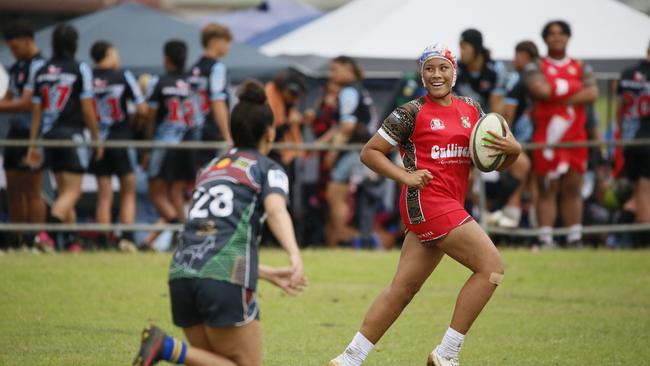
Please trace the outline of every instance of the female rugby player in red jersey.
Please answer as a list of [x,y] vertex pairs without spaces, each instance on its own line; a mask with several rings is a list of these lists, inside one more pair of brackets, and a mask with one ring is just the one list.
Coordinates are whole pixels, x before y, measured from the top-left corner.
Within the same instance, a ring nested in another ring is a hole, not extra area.
[[[425,49],[420,58],[422,80],[428,94],[396,109],[383,123],[380,129],[365,146],[361,154],[362,162],[378,173],[402,183],[400,211],[408,232],[402,248],[400,260],[393,281],[379,296],[368,310],[360,330],[343,353],[330,362],[329,366],[359,366],[373,347],[406,307],[445,254],[470,269],[473,273],[460,291],[450,325],[441,342],[429,355],[428,366],[459,365],[458,356],[464,337],[502,279],[504,267],[499,253],[489,237],[463,208],[471,162],[469,151],[469,138],[473,127],[482,114],[479,104],[468,98],[452,96],[450,91],[456,80],[456,61],[450,50],[434,43]],[[508,129],[506,137],[494,136],[484,141],[490,143],[496,154],[506,154],[507,158],[499,169],[505,169],[515,161],[521,148]],[[385,155],[396,145],[400,147],[404,168],[394,165]]]

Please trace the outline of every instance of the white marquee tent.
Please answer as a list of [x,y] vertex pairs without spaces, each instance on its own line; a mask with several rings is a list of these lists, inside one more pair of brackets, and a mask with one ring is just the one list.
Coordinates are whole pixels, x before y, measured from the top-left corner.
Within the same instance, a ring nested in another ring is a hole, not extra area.
[[[491,49],[494,59],[507,60],[512,58],[515,44],[524,39],[533,40],[543,53],[543,43],[540,33],[544,24],[550,20],[561,19],[568,21],[573,28],[573,36],[569,45],[570,56],[591,60],[628,60],[643,57],[650,41],[650,17],[614,0],[539,0],[533,1],[511,0],[458,0],[450,1],[428,0],[356,0],[307,25],[264,46],[261,50],[268,55],[279,55],[292,56],[306,65],[316,65],[315,59],[328,58],[343,54],[371,60],[410,60],[408,67],[413,67],[414,61],[425,46],[434,41],[446,44],[457,51],[460,32],[470,27],[478,29],[484,34],[484,44]],[[397,63],[380,62],[373,67],[378,70],[390,71]]]

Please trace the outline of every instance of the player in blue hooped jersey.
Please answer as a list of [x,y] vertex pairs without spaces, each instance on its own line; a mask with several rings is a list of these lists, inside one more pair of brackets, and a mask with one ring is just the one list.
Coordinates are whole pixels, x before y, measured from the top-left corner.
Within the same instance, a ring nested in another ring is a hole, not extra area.
[[[65,24],[57,26],[52,35],[53,57],[35,74],[34,83],[32,121],[30,138],[33,142],[38,138],[60,140],[84,141],[84,129],[88,128],[94,140],[99,140],[99,134],[96,117],[93,107],[92,70],[87,64],[77,62],[74,58],[77,49],[78,33],[73,27]],[[45,166],[52,170],[55,176],[58,194],[51,208],[51,217],[54,222],[76,223],[75,207],[81,196],[82,177],[88,166],[90,158],[89,149],[84,147],[62,148],[45,148],[42,160],[40,148],[34,145],[29,148],[26,161],[32,166],[39,166],[44,159]],[[59,247],[66,245],[72,251],[81,250],[74,232],[57,234]],[[103,148],[96,148],[96,158],[100,160],[103,155]]]
[[[249,80],[242,86],[238,105],[233,109],[231,121],[234,148],[225,154],[214,159],[199,173],[193,194],[191,206],[180,242],[173,255],[169,273],[169,283],[172,317],[175,325],[182,328],[189,343],[167,336],[159,327],[151,326],[143,330],[141,347],[132,365],[149,366],[161,360],[185,365],[235,365],[258,366],[262,364],[261,332],[256,291],[258,278],[266,279],[289,292],[298,291],[305,285],[303,266],[287,204],[290,180],[279,164],[267,157],[275,137],[272,112],[267,103],[262,84]],[[280,243],[290,256],[291,268],[283,271],[259,265],[259,242],[265,220]]]
[[[8,23],[4,33],[4,38],[17,61],[9,68],[9,86],[6,93],[0,101],[0,113],[9,113],[9,131],[6,139],[28,139],[30,130],[33,89],[33,79],[36,72],[45,62],[33,38],[34,34],[31,26],[24,21],[17,21]],[[41,189],[43,181],[43,174],[40,168],[33,169],[24,162],[28,147],[4,147],[3,162],[7,185],[7,195],[10,221],[17,223],[44,223],[46,214],[46,207],[44,202],[41,198]],[[34,242],[41,244],[45,243],[41,238],[48,235],[41,232],[34,241],[25,233],[17,233],[12,237],[8,238],[7,242],[0,244],[0,248],[6,244],[16,246],[25,244],[30,245]],[[49,247],[39,246],[45,250]]]

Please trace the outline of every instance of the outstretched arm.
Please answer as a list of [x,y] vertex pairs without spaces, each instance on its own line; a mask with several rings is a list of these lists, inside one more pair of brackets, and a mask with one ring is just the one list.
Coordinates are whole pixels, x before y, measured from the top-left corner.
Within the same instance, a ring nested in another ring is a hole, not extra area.
[[270,193],[264,200],[264,207],[267,214],[267,222],[271,231],[284,249],[289,254],[292,272],[290,283],[290,287],[299,287],[305,280],[303,264],[295,235],[293,224],[286,207],[286,199],[282,195],[275,193]]

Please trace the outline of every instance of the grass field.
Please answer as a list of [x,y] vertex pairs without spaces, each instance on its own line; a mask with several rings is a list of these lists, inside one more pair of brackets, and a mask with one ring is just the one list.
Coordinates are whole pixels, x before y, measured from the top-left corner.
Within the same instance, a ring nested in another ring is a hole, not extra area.
[[[526,251],[507,250],[503,252],[506,265],[506,279],[467,337],[461,357],[462,365],[650,365],[650,251],[559,251],[534,254]],[[96,253],[77,255],[36,256],[29,254],[11,254],[0,257],[0,365],[127,365],[135,354],[140,328],[151,320],[177,336],[182,333],[171,325],[166,279],[169,254],[142,254]],[[292,299],[264,282],[259,290],[265,339],[263,365],[323,365],[344,348],[357,329],[369,304],[391,278],[399,255],[397,251],[381,253],[367,252],[308,250],[303,254],[311,287],[301,295]],[[428,353],[438,342],[448,323],[457,292],[468,275],[468,271],[446,257],[411,305],[373,351],[365,365],[424,365]],[[285,264],[284,252],[263,250],[263,262],[276,265]]]

